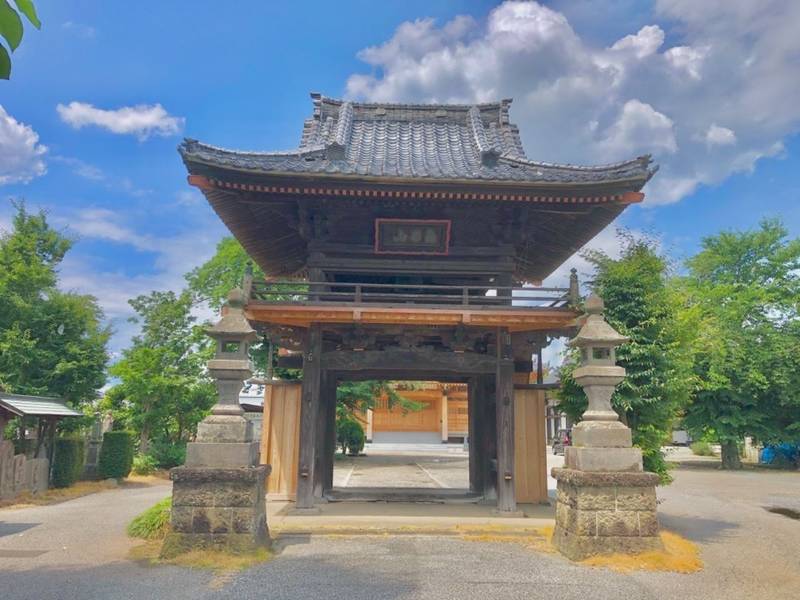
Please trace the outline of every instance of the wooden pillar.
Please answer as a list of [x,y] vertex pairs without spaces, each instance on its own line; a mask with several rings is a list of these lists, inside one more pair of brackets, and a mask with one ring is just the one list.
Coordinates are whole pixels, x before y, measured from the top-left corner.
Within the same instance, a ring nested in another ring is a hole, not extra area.
[[478,394],[479,381],[479,377],[471,377],[468,382],[467,390],[468,418],[469,473],[470,490],[473,492],[482,492],[484,487],[483,480],[483,466],[481,462],[481,440],[479,436],[479,430],[483,422],[479,400],[479,392]]
[[448,408],[448,398],[446,389],[442,387],[442,392],[440,398],[441,422],[441,439],[442,443],[447,443],[449,438]]
[[315,469],[314,474],[314,499],[322,499],[324,493],[331,487],[328,482],[332,482],[333,454],[334,450],[331,446],[331,440],[335,445],[335,423],[331,422],[335,420],[336,388],[336,379],[324,369],[321,376],[320,397],[320,404],[317,417]]
[[497,449],[497,437],[495,399],[495,375],[480,376],[478,389],[479,397],[478,401],[482,417],[480,431],[480,446],[483,492],[484,500],[495,500],[497,496],[496,472],[492,465],[496,463]]
[[366,437],[366,441],[371,443],[373,440],[373,421],[374,415],[372,409],[367,409],[367,422]]
[[511,351],[510,335],[506,329],[497,328],[497,372],[495,381],[496,397],[497,463],[497,509],[502,512],[516,512],[516,505],[514,481],[514,420],[513,387],[514,366]]
[[325,421],[326,427],[324,434],[324,447],[326,460],[322,479],[323,483],[323,494],[331,490],[333,486],[334,457],[336,450],[336,404],[337,379],[330,373],[326,378],[326,382],[327,412]]
[[322,333],[319,324],[312,324],[309,329],[303,356],[303,372],[300,433],[299,440],[299,457],[296,508],[301,509],[308,509],[314,507],[314,477],[317,442],[318,415],[320,410],[321,380]]

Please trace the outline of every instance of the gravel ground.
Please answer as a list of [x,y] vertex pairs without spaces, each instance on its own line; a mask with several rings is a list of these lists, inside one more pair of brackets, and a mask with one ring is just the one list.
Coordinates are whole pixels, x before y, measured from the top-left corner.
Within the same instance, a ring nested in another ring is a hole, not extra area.
[[[800,597],[800,521],[766,511],[765,507],[800,508],[800,474],[757,471],[728,473],[707,469],[679,469],[674,484],[660,491],[662,525],[700,543],[707,569],[697,574],[648,573],[620,574],[573,565],[557,555],[540,554],[514,543],[473,542],[451,537],[414,536],[287,537],[280,541],[281,553],[271,561],[234,576],[218,578],[206,572],[172,567],[142,567],[124,559],[130,544],[123,534],[130,518],[170,492],[167,486],[114,490],[47,507],[0,510],[0,595],[4,600],[139,599],[309,598],[344,599],[537,599],[669,599],[779,600]],[[18,551],[43,552],[37,556],[21,556]]]

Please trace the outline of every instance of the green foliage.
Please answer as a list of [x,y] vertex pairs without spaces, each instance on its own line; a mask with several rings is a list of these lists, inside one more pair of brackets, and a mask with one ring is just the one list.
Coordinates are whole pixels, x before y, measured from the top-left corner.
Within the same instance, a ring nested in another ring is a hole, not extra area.
[[[231,289],[241,286],[248,263],[252,261],[236,239],[232,237],[225,237],[218,243],[215,255],[205,263],[188,273],[185,278],[196,302],[206,302],[212,309],[219,310],[224,303]],[[253,276],[255,280],[264,280],[264,274],[257,266],[253,266]]]
[[[632,431],[634,444],[642,449],[645,469],[659,474],[664,484],[670,481],[667,464],[659,448],[670,439],[672,423],[688,399],[691,364],[681,350],[689,333],[679,315],[680,297],[668,282],[669,265],[652,240],[635,238],[623,232],[619,234],[621,245],[621,256],[617,260],[600,251],[587,252],[585,257],[594,268],[594,289],[605,301],[605,317],[612,327],[631,340],[617,349],[617,363],[626,369],[626,379],[616,388],[611,404]],[[571,376],[579,357],[573,352],[561,372],[560,407],[576,421],[586,408],[586,396]]]
[[9,51],[14,52],[22,40],[24,29],[20,15],[24,15],[29,22],[38,30],[42,27],[32,0],[15,0],[16,10],[11,6],[11,0],[0,0],[0,38],[3,38],[8,46],[8,50],[0,43],[0,79],[9,79],[11,72],[11,62]]
[[162,441],[153,443],[148,452],[148,453],[154,460],[158,468],[165,469],[170,469],[184,464],[186,457],[186,442],[172,443]]
[[697,437],[712,437],[722,445],[723,467],[736,468],[740,466],[737,447],[746,435],[767,443],[800,441],[800,319],[798,315],[800,292],[800,239],[789,240],[786,228],[778,220],[766,220],[756,230],[743,232],[725,232],[703,239],[701,252],[687,262],[689,273],[682,281],[683,291],[688,298],[696,333],[687,353],[692,355],[694,367],[694,389],[684,422]]
[[400,406],[404,412],[422,410],[423,404],[405,398],[398,390],[397,382],[367,380],[365,381],[346,381],[339,384],[337,388],[337,414],[341,418],[351,417],[356,414],[362,414],[368,409],[372,409],[379,398],[387,396],[389,407]]
[[52,471],[52,483],[54,487],[59,488],[69,487],[78,480],[83,471],[84,461],[84,443],[82,439],[70,437],[58,438],[55,441],[54,459]]
[[133,339],[132,346],[124,350],[122,359],[110,368],[110,373],[118,378],[121,382],[108,391],[101,407],[113,411],[115,422],[122,422],[139,436],[139,452],[148,453],[151,440],[171,445],[185,443],[193,434],[199,421],[203,419],[216,399],[215,390],[205,371],[205,362],[213,355],[210,341],[191,314],[192,304],[191,295],[187,292],[177,295],[172,292],[152,292],[129,301],[139,316],[135,321],[141,323],[141,333]]
[[127,528],[127,534],[131,537],[149,540],[155,540],[164,539],[169,531],[170,526],[171,508],[171,498],[168,497],[141,513],[130,522]]
[[695,455],[700,456],[713,456],[714,454],[711,446],[712,445],[705,441],[695,441],[690,446],[691,450]]
[[337,441],[341,447],[343,454],[348,454],[352,456],[358,456],[363,449],[365,442],[365,434],[363,428],[359,422],[351,418],[342,418],[337,421]]
[[158,466],[156,459],[150,455],[142,454],[136,454],[133,459],[132,468],[132,472],[137,475],[149,475],[155,472]]
[[109,328],[101,326],[103,315],[94,297],[63,292],[58,289],[57,269],[73,242],[50,227],[44,213],[29,214],[23,204],[18,204],[11,231],[0,236],[0,386],[13,393],[60,396],[74,406],[95,402],[96,390],[105,384],[106,346],[110,333]]
[[133,464],[134,448],[133,437],[131,433],[127,431],[109,431],[104,434],[99,458],[98,471],[102,478],[110,478],[121,479],[127,477],[131,470]]

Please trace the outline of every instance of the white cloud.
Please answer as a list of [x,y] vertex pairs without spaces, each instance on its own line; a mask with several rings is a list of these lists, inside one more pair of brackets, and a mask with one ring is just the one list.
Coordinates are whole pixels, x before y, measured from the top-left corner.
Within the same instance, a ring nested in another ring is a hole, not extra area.
[[118,212],[105,209],[84,209],[67,219],[61,219],[70,229],[75,231],[82,237],[110,241],[130,245],[139,250],[152,252],[159,251],[161,243],[150,236],[137,233],[124,225]]
[[705,135],[705,141],[708,146],[724,146],[731,145],[736,143],[736,136],[733,130],[713,124],[712,124],[707,131]]
[[519,125],[529,157],[546,161],[597,164],[652,151],[662,169],[646,189],[646,203],[676,202],[703,185],[716,184],[733,173],[751,170],[760,158],[780,155],[781,141],[800,130],[800,103],[789,101],[800,96],[796,62],[800,44],[795,25],[800,21],[800,1],[773,0],[757,3],[747,0],[657,0],[652,22],[604,47],[580,38],[563,14],[537,3],[508,0],[491,11],[484,23],[462,16],[440,26],[432,18],[403,23],[386,43],[362,50],[358,56],[371,66],[372,72],[353,74],[347,81],[347,96],[375,101],[480,102],[513,96],[512,119]]
[[165,137],[178,134],[182,130],[185,118],[172,116],[159,104],[147,105],[139,105],[111,110],[99,109],[87,103],[72,101],[68,105],[58,104],[57,111],[62,121],[76,129],[92,125],[100,127],[117,134],[131,134],[143,141],[153,135]]
[[43,158],[47,151],[47,147],[39,143],[39,136],[30,126],[19,122],[6,112],[5,108],[0,104],[0,185],[16,183],[26,183],[37,177],[46,173],[46,166]]
[[103,181],[107,178],[104,173],[100,168],[73,157],[57,156],[53,156],[51,160],[64,164],[71,168],[73,172],[80,177],[93,181]]

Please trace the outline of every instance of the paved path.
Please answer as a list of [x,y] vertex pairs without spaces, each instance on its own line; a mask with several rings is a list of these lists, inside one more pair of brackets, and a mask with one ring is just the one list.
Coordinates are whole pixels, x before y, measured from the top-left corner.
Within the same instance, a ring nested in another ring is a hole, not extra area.
[[0,551],[47,551],[37,556],[0,557],[0,596],[3,600],[144,599],[325,598],[331,600],[418,599],[582,599],[779,600],[800,598],[800,521],[769,512],[764,507],[800,508],[800,475],[796,473],[751,472],[733,473],[696,469],[677,470],[675,484],[660,491],[662,524],[699,542],[707,569],[697,574],[639,573],[624,575],[576,566],[556,555],[539,554],[513,543],[471,542],[456,538],[415,535],[312,538],[297,536],[282,539],[282,551],[274,560],[222,581],[206,572],[170,567],[144,568],[123,559],[130,543],[124,539],[124,527],[131,517],[167,494],[168,487],[128,489],[106,492],[53,506],[0,511]]

